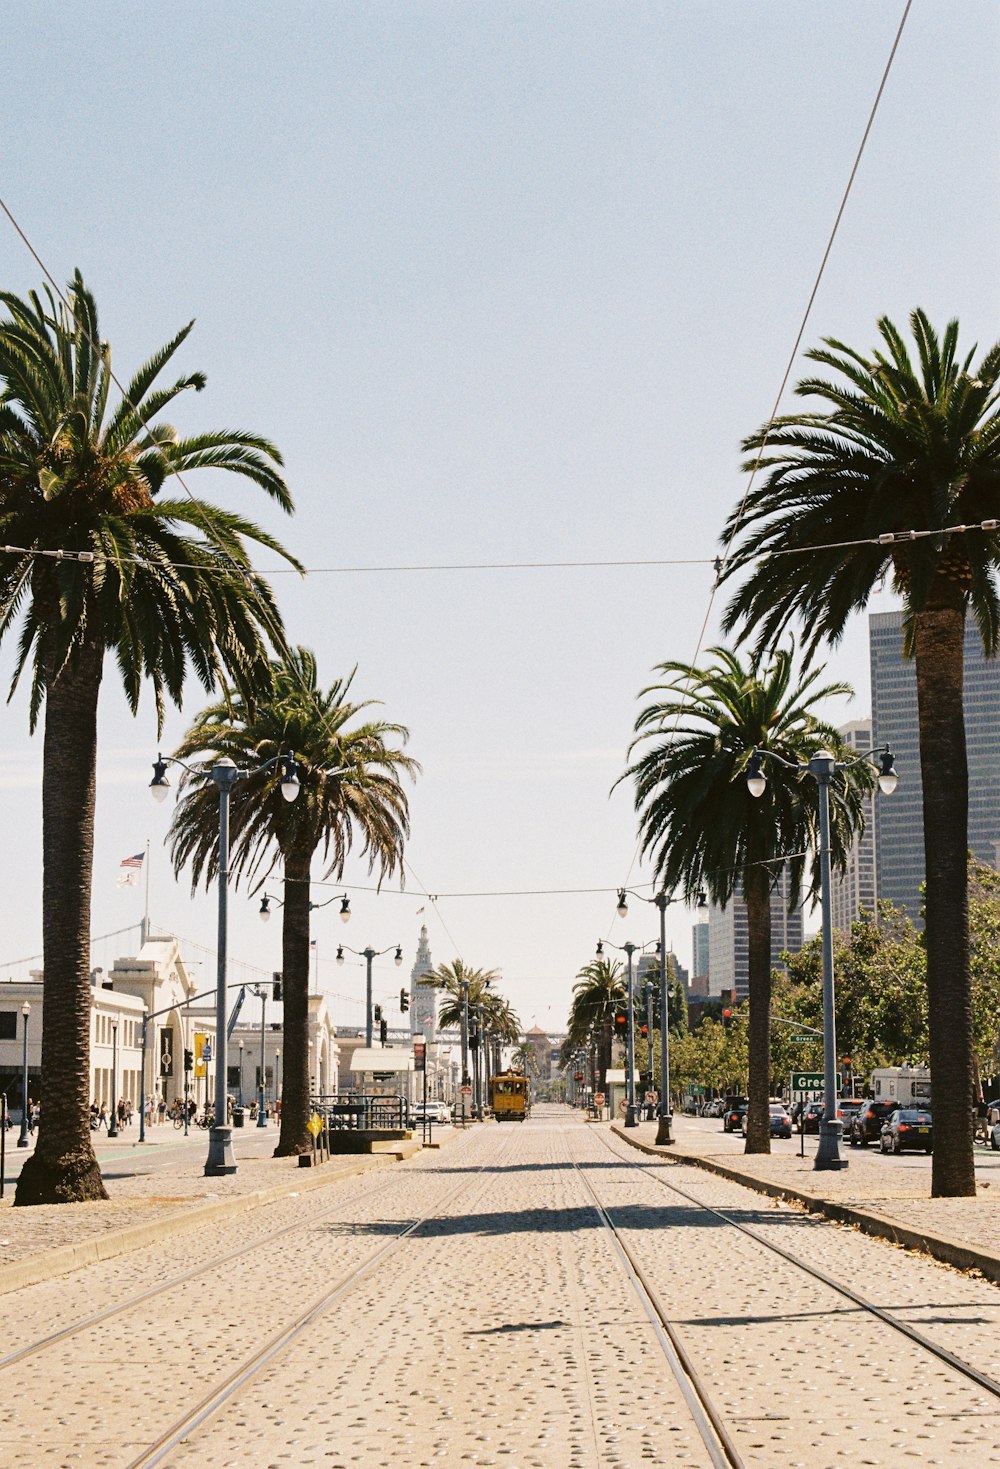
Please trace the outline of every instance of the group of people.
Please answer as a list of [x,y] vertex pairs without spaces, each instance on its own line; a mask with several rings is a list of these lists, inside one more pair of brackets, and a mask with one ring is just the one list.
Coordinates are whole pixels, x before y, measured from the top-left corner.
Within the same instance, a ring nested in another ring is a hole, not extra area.
[[[107,1102],[102,1100],[99,1104],[95,1099],[91,1104],[90,1111],[91,1127],[92,1131],[98,1131],[103,1127],[106,1131],[110,1131],[110,1121]],[[134,1112],[133,1104],[130,1099],[123,1097],[118,1100],[115,1112],[118,1128],[123,1128],[132,1124]]]

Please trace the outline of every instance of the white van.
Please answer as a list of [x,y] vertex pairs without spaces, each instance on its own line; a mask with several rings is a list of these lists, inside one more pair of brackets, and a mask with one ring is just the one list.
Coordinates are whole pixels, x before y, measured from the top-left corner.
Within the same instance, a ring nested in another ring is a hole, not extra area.
[[881,1101],[895,1101],[904,1107],[920,1106],[931,1107],[931,1080],[929,1067],[896,1067],[876,1068],[871,1074],[871,1092],[873,1099]]

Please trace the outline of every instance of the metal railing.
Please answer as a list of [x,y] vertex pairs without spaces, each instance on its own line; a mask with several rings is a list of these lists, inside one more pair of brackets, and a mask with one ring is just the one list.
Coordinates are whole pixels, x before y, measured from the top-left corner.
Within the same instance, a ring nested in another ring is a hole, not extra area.
[[316,1096],[311,1099],[312,1109],[323,1119],[328,1131],[350,1130],[361,1131],[401,1130],[409,1127],[409,1106],[406,1098],[400,1094],[379,1094],[340,1093]]

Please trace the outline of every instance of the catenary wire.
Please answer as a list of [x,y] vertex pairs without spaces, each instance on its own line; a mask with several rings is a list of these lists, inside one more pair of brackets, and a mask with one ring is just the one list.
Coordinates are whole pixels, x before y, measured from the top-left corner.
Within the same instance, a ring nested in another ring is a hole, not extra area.
[[[847,182],[802,317],[761,441],[757,456],[733,521],[733,526],[718,562],[715,580],[710,590],[694,653],[689,666],[694,668],[700,655],[725,564],[742,521],[755,478],[759,470],[781,401],[788,383],[851,194],[912,6],[912,0],[906,1]],[[637,840],[626,878],[626,887],[638,860],[642,844],[641,835]],[[679,708],[669,738],[673,738],[681,716]],[[660,775],[668,758],[665,753]]]

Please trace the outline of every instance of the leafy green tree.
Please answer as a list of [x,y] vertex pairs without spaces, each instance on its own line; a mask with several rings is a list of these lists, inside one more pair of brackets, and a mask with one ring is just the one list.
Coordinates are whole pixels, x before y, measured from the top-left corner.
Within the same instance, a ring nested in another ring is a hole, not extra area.
[[972,611],[988,654],[997,651],[1000,617],[996,570],[1000,557],[1000,535],[996,530],[960,532],[996,517],[1000,451],[1000,343],[973,365],[975,350],[960,358],[957,321],[950,322],[940,340],[923,310],[909,317],[917,352],[915,366],[900,332],[886,316],[877,323],[882,344],[865,355],[832,338],[807,355],[834,375],[832,380],[811,377],[797,384],[798,395],[821,400],[823,407],[782,417],[748,437],[743,446],[766,473],[731,515],[722,537],[730,549],[722,576],[742,580],[726,611],[725,627],[752,630],[759,647],[768,647],[796,617],[808,631],[808,648],[840,639],[852,614],[863,609],[888,573],[904,604],[904,650],[915,658],[924,824],[930,1049],[935,1085],[935,1143],[931,1185],[935,1197],[975,1194],[971,1113],[973,1090],[973,1027],[969,959],[967,872],[968,782],[963,706],[964,631],[967,612]]
[[[836,755],[846,754],[837,734],[815,711],[822,700],[851,692],[846,684],[819,685],[820,670],[795,677],[793,652],[783,649],[744,664],[737,655],[722,647],[712,649],[703,668],[668,661],[658,668],[664,680],[641,691],[653,699],[639,714],[630,754],[643,751],[625,774],[633,778],[644,856],[652,855],[655,877],[667,890],[682,890],[691,903],[702,888],[723,907],[740,892],[748,907],[749,1085],[748,1152],[769,1152],[771,926],[770,895],[786,862],[795,889],[804,877],[806,849],[816,846],[818,831],[818,788],[814,779],[775,760],[768,762],[766,795],[756,800],[748,791],[744,771],[754,745],[797,766],[826,746]],[[872,785],[872,770],[866,763],[837,778],[830,787],[833,862],[841,866],[854,833],[863,827],[863,797]],[[818,886],[817,864],[813,865],[812,882]]]
[[275,539],[242,516],[182,493],[171,499],[162,493],[170,477],[202,468],[224,469],[252,481],[285,512],[293,508],[276,447],[258,435],[236,430],[205,431],[183,438],[161,415],[182,392],[204,388],[204,375],[192,372],[163,387],[158,380],[192,329],[187,325],[141,367],[113,406],[110,346],[102,340],[95,300],[78,271],[69,287],[69,309],[52,296],[0,294],[0,461],[0,637],[19,627],[13,688],[30,667],[30,724],[33,731],[44,707],[42,807],[44,998],[41,1125],[35,1149],[20,1174],[14,1202],[24,1205],[106,1198],[89,1128],[90,925],[98,703],[107,654],[112,653],[129,706],[135,714],[144,682],[151,686],[159,722],[168,700],[179,704],[189,666],[207,690],[223,676],[245,693],[267,684],[269,649],[282,641],[281,621],[269,585],[252,570],[247,545],[255,544],[287,556]]
[[[409,735],[404,725],[362,716],[376,701],[355,701],[348,698],[356,671],[324,691],[319,687],[315,657],[300,647],[285,660],[273,663],[270,694],[249,702],[233,690],[200,714],[175,753],[205,772],[220,758],[229,758],[240,770],[251,771],[280,753],[292,752],[300,766],[300,793],[292,804],[283,800],[276,771],[249,776],[235,785],[230,800],[231,871],[260,885],[280,866],[283,873],[282,946],[284,1057],[281,1122],[276,1157],[310,1150],[308,1039],[310,889],[312,863],[320,853],[325,877],[340,879],[355,841],[380,882],[402,872],[404,845],[409,832],[408,801],[401,778],[415,776],[421,767],[401,749]],[[213,882],[218,870],[218,795],[213,783],[186,777],[170,831],[175,872],[191,863],[193,885]]]
[[614,1015],[626,1007],[627,999],[622,963],[602,957],[593,959],[578,971],[569,1015],[567,1037],[570,1050],[595,1042],[597,1051],[598,1092],[607,1092],[607,1071],[611,1065]]

